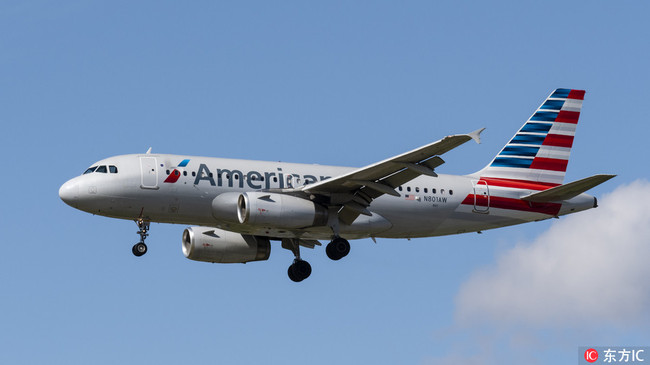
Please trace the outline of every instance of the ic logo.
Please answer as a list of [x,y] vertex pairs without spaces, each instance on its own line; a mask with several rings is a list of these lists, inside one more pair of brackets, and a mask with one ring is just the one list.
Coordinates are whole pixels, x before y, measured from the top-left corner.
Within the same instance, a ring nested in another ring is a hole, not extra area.
[[592,363],[594,363],[598,358],[598,353],[595,349],[591,348],[587,350],[586,350],[584,354],[584,358],[587,362]]

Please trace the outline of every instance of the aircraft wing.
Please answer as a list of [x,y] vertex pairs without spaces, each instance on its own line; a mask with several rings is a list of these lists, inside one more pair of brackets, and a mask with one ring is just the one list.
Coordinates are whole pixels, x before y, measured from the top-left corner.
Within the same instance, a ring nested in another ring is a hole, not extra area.
[[482,128],[471,133],[448,136],[440,140],[413,150],[364,167],[351,172],[316,183],[303,186],[301,190],[306,193],[330,196],[331,205],[341,205],[339,212],[339,217],[345,224],[351,224],[360,214],[371,215],[367,208],[373,200],[384,194],[400,197],[400,194],[393,189],[421,175],[438,176],[433,170],[445,162],[439,156],[473,139],[480,144],[480,133],[485,129]]

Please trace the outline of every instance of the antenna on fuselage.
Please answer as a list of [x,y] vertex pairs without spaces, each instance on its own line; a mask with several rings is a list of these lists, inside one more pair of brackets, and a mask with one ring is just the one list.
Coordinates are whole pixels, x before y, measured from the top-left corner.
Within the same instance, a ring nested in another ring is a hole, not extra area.
[[147,155],[150,154],[151,154],[152,147],[149,147],[149,148],[146,153]]

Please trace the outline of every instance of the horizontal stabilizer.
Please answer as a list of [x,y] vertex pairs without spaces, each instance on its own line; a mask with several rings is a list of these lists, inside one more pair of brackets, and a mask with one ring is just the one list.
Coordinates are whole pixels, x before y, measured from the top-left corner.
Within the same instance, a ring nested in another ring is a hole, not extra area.
[[569,183],[558,186],[539,192],[528,195],[521,198],[522,200],[534,202],[546,202],[568,200],[616,176],[616,175],[600,174]]

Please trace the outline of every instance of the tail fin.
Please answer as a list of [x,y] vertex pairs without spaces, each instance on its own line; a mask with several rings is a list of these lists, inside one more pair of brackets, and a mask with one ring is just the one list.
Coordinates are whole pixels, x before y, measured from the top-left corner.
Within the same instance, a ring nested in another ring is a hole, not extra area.
[[543,183],[552,186],[558,185],[563,183],[564,178],[585,92],[584,90],[566,89],[556,89],[535,112],[488,166],[476,173],[482,177],[517,180],[521,181]]

